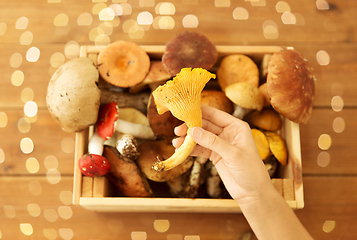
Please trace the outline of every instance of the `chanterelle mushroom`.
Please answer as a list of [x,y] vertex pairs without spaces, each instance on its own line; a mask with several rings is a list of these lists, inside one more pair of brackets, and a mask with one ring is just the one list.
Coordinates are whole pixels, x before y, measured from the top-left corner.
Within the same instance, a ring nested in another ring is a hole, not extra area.
[[[215,75],[202,68],[183,68],[174,78],[173,80],[169,81],[164,85],[160,86],[152,93],[155,101],[158,112],[160,115],[170,110],[175,117],[185,122],[188,127],[188,132],[195,126],[202,127],[201,98],[201,93],[204,87],[209,80],[216,77]],[[183,143],[175,152],[172,156],[164,161],[160,161],[160,160],[153,165],[153,169],[157,171],[169,170],[182,163],[187,158],[194,148],[196,144],[192,139],[189,134],[187,134]]]

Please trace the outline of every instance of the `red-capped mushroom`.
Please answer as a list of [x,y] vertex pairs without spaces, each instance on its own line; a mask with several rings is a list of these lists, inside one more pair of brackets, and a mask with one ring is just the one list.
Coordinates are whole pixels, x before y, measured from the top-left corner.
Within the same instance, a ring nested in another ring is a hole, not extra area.
[[119,113],[118,112],[118,105],[116,102],[112,102],[101,106],[99,111],[97,123],[97,131],[100,137],[101,137],[106,140],[108,140],[113,135],[115,128],[115,123],[118,118]]
[[108,173],[111,167],[110,163],[106,159],[106,158],[100,155],[87,153],[80,158],[78,164],[79,164],[79,168],[82,174],[86,176],[92,177],[97,176],[103,176]]

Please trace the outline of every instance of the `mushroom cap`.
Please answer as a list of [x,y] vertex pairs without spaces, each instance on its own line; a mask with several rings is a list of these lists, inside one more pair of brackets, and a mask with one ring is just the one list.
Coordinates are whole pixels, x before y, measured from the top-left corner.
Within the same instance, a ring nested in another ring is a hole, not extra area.
[[252,85],[246,82],[237,82],[226,87],[225,89],[225,93],[228,98],[234,103],[239,106],[243,108],[250,109],[254,109],[260,111],[263,107],[264,102],[264,98],[258,87]]
[[264,107],[272,105],[270,103],[270,101],[267,91],[267,86],[266,82],[262,84],[258,87],[262,94],[264,98]]
[[52,76],[49,82],[46,95],[46,101],[47,107],[51,115],[54,119],[62,128],[65,132],[76,132],[84,129],[91,125],[95,124],[97,120],[100,103],[101,92],[97,85],[99,76],[96,67],[94,66],[93,61],[88,58],[76,58],[70,60],[57,69],[57,70]]
[[176,137],[174,130],[175,127],[180,125],[184,122],[174,117],[170,111],[164,112],[166,113],[160,114],[158,113],[154,99],[151,94],[149,101],[147,113],[147,114],[150,125],[155,135],[158,139],[165,139],[170,141],[171,140]]
[[221,62],[217,70],[217,76],[218,82],[222,90],[225,91],[225,88],[230,85],[239,82],[245,82],[250,84],[258,88],[259,82],[259,70],[257,66],[253,60],[247,56],[242,54],[232,54],[224,57]]
[[201,105],[204,105],[213,107],[231,114],[231,112],[232,114],[234,109],[234,105],[230,99],[221,91],[215,90],[203,90],[201,94]]
[[145,176],[152,181],[161,182],[167,181],[174,178],[179,176],[187,171],[192,166],[194,161],[192,157],[188,157],[185,161],[176,167],[166,171],[159,172],[152,169],[153,164],[157,161],[157,157],[160,157],[162,159],[166,159],[173,155],[176,149],[170,144],[165,143],[164,141],[157,140],[155,141],[147,141],[141,144],[139,148],[140,155],[136,161],[139,167]]
[[252,134],[257,148],[260,156],[262,160],[265,160],[271,153],[270,146],[269,148],[269,143],[265,134],[261,131],[253,128],[254,129],[251,129]]
[[113,134],[115,129],[114,126],[119,114],[118,111],[118,105],[115,101],[110,103],[106,104],[100,106],[97,123],[97,131],[99,136],[106,140],[112,137]]
[[286,165],[287,161],[288,154],[285,142],[281,135],[278,134],[278,133],[270,131],[267,131],[263,133],[265,134],[267,141],[268,139],[269,147],[271,152],[275,157],[282,165]]
[[271,104],[275,110],[293,122],[305,124],[311,116],[315,93],[315,81],[308,63],[306,59],[297,51],[293,49],[285,49],[272,55],[268,66],[267,85],[267,90]]
[[274,109],[270,108],[264,108],[260,111],[254,111],[249,114],[246,119],[249,123],[261,129],[271,131],[277,131],[281,129],[282,125],[282,120],[280,116]]
[[107,159],[101,155],[85,153],[79,160],[78,165],[79,163],[79,168],[82,174],[86,176],[92,177],[97,176],[103,176],[109,172],[111,168],[111,165]]
[[173,38],[166,44],[166,48],[163,54],[162,58],[162,62],[165,67],[171,75],[176,75],[183,68],[203,68],[208,70],[212,68],[216,62],[218,57],[218,53],[213,43],[206,37],[204,35],[197,32],[189,31],[185,31],[180,33]]
[[127,108],[119,108],[119,114],[118,119],[124,120],[125,121],[143,125],[146,126],[150,126],[147,116],[140,111],[135,108],[129,107],[125,107]]
[[152,92],[159,115],[162,114],[169,110],[178,119],[185,122],[188,127],[201,126],[202,122],[201,103],[201,93],[205,85],[211,78],[215,78],[215,75],[202,68],[183,68],[173,79],[158,87]]
[[130,93],[136,93],[141,91],[147,87],[148,85],[151,89],[155,89],[158,85],[160,85],[173,77],[173,75],[169,73],[163,65],[161,60],[153,60],[155,61],[151,61],[151,63],[149,71],[147,75],[144,80],[140,83],[130,88]]
[[109,83],[116,86],[121,87],[128,87],[133,86],[143,81],[149,70],[150,66],[150,59],[147,53],[140,47],[136,44],[132,42],[126,41],[118,41],[110,44],[98,54],[98,61],[97,59],[98,69],[99,73],[104,80]]

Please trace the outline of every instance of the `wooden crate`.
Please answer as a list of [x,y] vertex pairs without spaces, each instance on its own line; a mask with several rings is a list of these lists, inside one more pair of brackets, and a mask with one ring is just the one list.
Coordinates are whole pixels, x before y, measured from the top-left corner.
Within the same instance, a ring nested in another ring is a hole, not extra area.
[[[108,183],[105,177],[98,177],[92,178],[83,176],[80,171],[78,165],[78,161],[82,155],[87,152],[88,140],[93,131],[93,126],[83,131],[76,133],[73,198],[73,204],[78,205],[90,210],[112,212],[206,212],[229,213],[237,213],[241,212],[236,200],[228,199],[196,198],[142,198],[120,197],[108,197]],[[275,187],[282,195],[288,204],[293,209],[300,209],[304,207],[301,157],[299,124],[283,118],[283,125],[281,134],[286,141],[288,152],[288,164],[280,169],[279,174],[280,178],[273,178],[272,182]],[[244,54],[252,58],[259,66],[265,54],[271,54],[281,50],[282,48],[278,46],[216,46],[219,56],[216,68],[224,55],[237,53]],[[80,57],[89,57],[96,63],[97,54],[106,46],[82,46],[80,52]],[[165,48],[163,45],[154,46],[141,46],[149,55],[153,59],[160,59]]]

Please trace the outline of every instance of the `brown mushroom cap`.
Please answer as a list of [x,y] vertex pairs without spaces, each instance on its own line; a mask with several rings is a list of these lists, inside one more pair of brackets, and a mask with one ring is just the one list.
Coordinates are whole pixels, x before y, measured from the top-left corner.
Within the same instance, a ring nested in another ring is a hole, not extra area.
[[245,82],[250,84],[258,88],[259,82],[259,70],[257,66],[253,60],[247,56],[242,54],[233,54],[227,56],[223,58],[217,71],[217,77],[219,84],[223,91],[224,91],[226,87],[232,84],[239,82]]
[[234,105],[232,101],[221,91],[215,90],[203,90],[201,93],[201,105],[204,105],[213,107],[231,114],[232,113],[234,109]]
[[99,73],[104,80],[109,83],[116,86],[121,87],[128,87],[133,86],[143,81],[149,70],[150,64],[150,59],[147,53],[135,43],[126,41],[118,41],[108,45],[108,46],[99,53],[97,62],[98,68]]
[[282,125],[282,120],[280,116],[274,109],[270,108],[264,108],[260,111],[254,111],[249,114],[246,119],[249,123],[261,129],[271,131],[277,131],[281,129]]
[[140,155],[136,162],[143,173],[147,178],[153,181],[160,182],[164,182],[179,176],[187,171],[192,166],[193,162],[193,158],[189,157],[181,164],[169,170],[160,172],[156,171],[152,168],[153,164],[157,161],[157,156],[161,159],[166,159],[173,155],[176,149],[171,144],[167,144],[162,141],[146,141],[139,146]]
[[202,68],[207,70],[211,69],[216,62],[218,57],[218,54],[216,49],[212,42],[205,36],[197,32],[188,31],[184,31],[177,35],[166,44],[166,48],[163,54],[162,58],[162,62],[165,67],[171,75],[176,75],[183,68]]
[[250,109],[254,109],[260,111],[263,107],[264,102],[264,98],[258,87],[252,85],[246,82],[237,82],[226,87],[225,89],[225,93],[228,98],[234,103],[239,106],[243,108]]
[[184,122],[174,117],[170,111],[164,112],[166,113],[160,114],[158,113],[154,99],[151,94],[149,101],[147,113],[147,114],[150,125],[155,135],[158,139],[164,139],[170,141],[176,136],[174,132],[174,128],[177,126],[182,124]]
[[315,81],[308,63],[307,61],[300,53],[293,49],[285,49],[276,53],[271,56],[268,68],[267,85],[267,90],[271,104],[275,110],[293,122],[305,124],[311,116],[315,93]]

